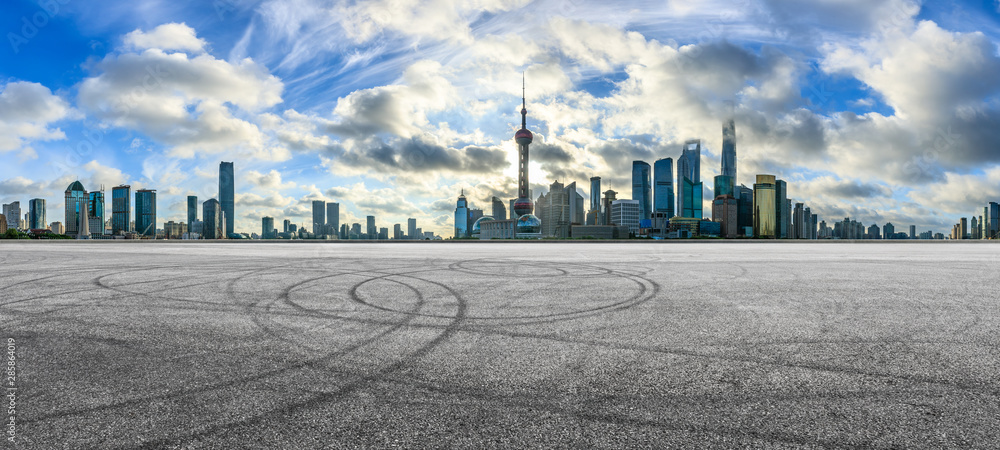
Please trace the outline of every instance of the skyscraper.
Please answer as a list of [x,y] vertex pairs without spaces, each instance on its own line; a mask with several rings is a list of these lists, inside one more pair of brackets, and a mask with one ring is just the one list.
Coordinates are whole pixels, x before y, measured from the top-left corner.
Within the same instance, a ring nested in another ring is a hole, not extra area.
[[987,207],[987,211],[985,216],[988,216],[987,223],[988,228],[987,237],[989,239],[1000,239],[1000,204],[994,202],[990,202]]
[[198,218],[198,203],[197,196],[187,196],[187,232],[191,234],[194,230],[194,225]]
[[633,161],[632,166],[632,199],[639,201],[640,207],[640,220],[650,219],[652,212],[651,172],[649,164],[643,161]]
[[700,162],[701,140],[690,140],[685,142],[681,156],[677,162],[677,189],[679,194],[677,214],[683,217],[702,218],[703,188],[700,178]]
[[326,218],[326,202],[322,200],[312,200],[312,232],[317,236],[325,234]]
[[203,209],[202,218],[203,224],[202,239],[218,239],[222,238],[222,212],[220,202],[215,199],[209,199],[203,203]]
[[408,218],[407,223],[407,238],[413,240],[418,239],[417,235],[416,218]]
[[399,240],[403,239],[403,234],[401,224],[396,223],[398,224],[394,224],[393,232],[393,236],[392,239],[395,240]]
[[235,190],[234,188],[235,184],[234,169],[233,162],[220,162],[219,185],[219,200],[222,212],[222,216],[221,220],[225,225],[224,238],[228,238],[228,235],[234,233],[234,225],[236,220],[234,198]]
[[261,239],[272,239],[274,230],[274,217],[264,216],[262,219],[262,226]]
[[730,178],[734,184],[731,188],[735,188],[735,184],[737,180],[736,145],[735,125],[732,116],[723,123],[723,138],[722,151],[721,174]]
[[29,200],[29,212],[28,229],[43,229],[47,228],[46,207],[46,200],[39,198]]
[[[131,226],[132,215],[131,210],[131,187],[128,185],[120,185],[112,188],[112,235],[121,235],[132,231]],[[189,227],[191,221],[189,219]]]
[[916,229],[915,225],[910,225],[909,230],[909,239],[916,239]]
[[642,206],[639,200],[624,200],[616,200],[611,203],[611,223],[618,226],[628,226],[630,233],[637,233],[639,230]]
[[602,215],[601,225],[612,225],[612,215],[611,206],[613,202],[617,200],[617,192],[609,189],[604,194],[601,217]]
[[673,176],[673,159],[668,157],[655,161],[653,169],[654,199],[654,211],[658,213],[666,213],[667,220],[675,215],[675,204]]
[[140,189],[135,192],[135,231],[140,235],[155,237],[156,233],[156,226],[155,228],[157,214],[156,201],[156,190]]
[[734,190],[738,197],[738,232],[740,235],[744,235],[747,228],[753,228],[753,189],[741,184],[738,188]]
[[16,229],[20,228],[19,223],[21,214],[19,200],[8,204],[3,204],[3,214],[6,218],[8,228],[12,229]]
[[105,232],[105,206],[103,185],[100,190],[88,192],[88,213],[90,222],[89,227],[91,234],[103,235]]
[[65,192],[65,219],[64,221],[66,229],[65,234],[72,237],[77,237],[80,230],[80,215],[86,215],[88,195],[82,184],[78,181],[74,181],[67,188]]
[[326,224],[327,229],[325,234],[331,235],[335,235],[340,228],[339,211],[339,203],[329,202],[326,206],[327,211]]
[[506,208],[503,201],[497,197],[493,196],[491,201],[492,207],[492,217],[496,220],[507,220],[507,213]]
[[789,226],[791,213],[789,210],[789,202],[787,196],[787,183],[783,180],[775,180],[776,223],[775,238],[784,239],[789,238]]
[[369,214],[366,218],[367,229],[366,233],[369,240],[374,240],[378,239],[378,231],[375,224],[375,217]]
[[776,215],[775,176],[771,175],[762,175],[758,174],[754,186],[754,236],[761,238],[770,238],[772,239],[776,237]]
[[601,177],[596,176],[590,178],[591,185],[590,186],[590,211],[599,211],[601,206]]

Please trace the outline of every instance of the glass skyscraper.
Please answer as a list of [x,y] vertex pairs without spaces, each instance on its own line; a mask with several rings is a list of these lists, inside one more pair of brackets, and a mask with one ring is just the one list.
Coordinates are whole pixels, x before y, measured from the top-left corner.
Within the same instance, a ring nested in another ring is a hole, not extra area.
[[156,205],[156,190],[140,189],[135,192],[135,222],[136,232],[140,235],[155,237],[156,233],[156,218],[157,214]]
[[366,231],[367,239],[374,240],[378,239],[378,232],[377,228],[375,224],[375,217],[371,215],[366,216]]
[[734,184],[730,189],[734,189],[737,178],[736,151],[736,141],[734,120],[730,117],[723,125],[723,138],[721,175],[729,177]]
[[675,215],[675,204],[673,180],[673,159],[668,157],[657,160],[654,164],[653,178],[654,188],[654,211],[658,213],[665,213],[668,219]]
[[339,215],[339,203],[329,202],[326,206],[327,215],[326,222],[327,230],[324,234],[331,235],[336,235],[340,228]]
[[[591,183],[590,188],[590,207],[589,211],[599,211],[601,203],[601,177],[591,177],[590,180]],[[502,220],[501,218],[496,220]]]
[[131,226],[132,215],[131,212],[131,187],[128,185],[120,185],[112,188],[112,235],[119,235],[132,231]]
[[189,233],[193,232],[194,223],[197,221],[198,213],[198,203],[197,196],[187,196],[187,230]]
[[95,220],[96,223],[100,225],[96,230],[92,224],[90,227],[91,234],[105,234],[105,202],[103,190],[89,192],[88,205],[89,218]]
[[312,203],[312,231],[316,236],[325,234],[326,218],[326,202],[322,200],[314,200]]
[[219,200],[225,224],[225,237],[234,232],[235,217],[234,191],[235,179],[233,162],[221,162],[219,176]]
[[643,161],[633,161],[632,168],[632,199],[638,201],[640,206],[640,220],[646,220],[651,218],[652,209],[651,174],[650,165]]
[[29,200],[29,212],[28,229],[44,229],[47,227],[46,214],[46,203],[45,199],[36,198]]
[[65,234],[69,236],[77,237],[80,227],[80,216],[86,214],[88,195],[81,183],[77,180],[70,184],[65,192]]
[[262,228],[261,239],[270,239],[274,238],[274,217],[263,216],[262,219]]
[[462,238],[468,236],[468,222],[469,212],[467,200],[464,194],[464,188],[458,200],[454,215],[455,225],[455,238]]
[[789,230],[791,219],[790,203],[787,197],[787,183],[782,180],[775,180],[776,223],[776,238],[786,239],[790,237],[790,230]]
[[680,216],[701,218],[702,202],[702,186],[700,178],[700,160],[701,140],[690,140],[685,142],[682,153],[677,162],[677,189],[679,194],[677,211]]
[[757,175],[753,190],[754,196],[754,233],[755,237],[764,238],[775,238],[777,230],[777,219],[776,215],[777,211],[775,186],[776,182],[775,176],[771,175]]
[[215,199],[209,199],[203,203],[203,211],[202,218],[203,224],[202,239],[221,239],[221,217],[222,213],[220,203]]

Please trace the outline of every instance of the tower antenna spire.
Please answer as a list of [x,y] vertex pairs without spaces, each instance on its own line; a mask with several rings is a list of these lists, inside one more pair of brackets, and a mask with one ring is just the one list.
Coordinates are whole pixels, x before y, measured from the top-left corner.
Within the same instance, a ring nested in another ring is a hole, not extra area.
[[526,129],[526,113],[525,86],[525,76],[522,70],[522,108],[521,112],[522,118],[522,129]]

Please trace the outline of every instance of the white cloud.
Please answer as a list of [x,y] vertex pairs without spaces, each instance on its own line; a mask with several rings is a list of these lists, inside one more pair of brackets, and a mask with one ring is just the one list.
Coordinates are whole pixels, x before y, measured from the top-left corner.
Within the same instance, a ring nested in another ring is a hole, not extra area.
[[148,32],[137,29],[125,35],[124,42],[126,46],[138,50],[153,49],[187,51],[197,53],[202,52],[206,44],[205,40],[197,37],[195,30],[184,23],[168,23],[159,26]]
[[297,186],[295,182],[283,182],[281,173],[273,169],[269,172],[264,174],[254,170],[249,170],[240,175],[252,185],[269,190],[283,190],[293,188]]
[[41,84],[29,82],[15,81],[0,86],[0,153],[19,150],[28,157],[35,155],[33,150],[30,146],[30,142],[61,140],[67,138],[61,128],[52,128],[51,124],[72,116],[72,110],[68,103]]

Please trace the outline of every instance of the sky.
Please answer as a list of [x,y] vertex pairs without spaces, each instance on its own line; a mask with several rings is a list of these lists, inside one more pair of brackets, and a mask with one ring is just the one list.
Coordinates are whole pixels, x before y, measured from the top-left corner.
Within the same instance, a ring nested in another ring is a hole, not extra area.
[[158,222],[186,221],[186,195],[198,195],[199,203],[217,196],[219,161],[235,162],[237,231],[259,233],[262,215],[311,227],[311,200],[321,199],[341,204],[341,223],[362,223],[368,214],[386,229],[413,216],[423,230],[452,235],[456,201],[462,189],[472,205],[488,210],[490,197],[515,198],[517,184],[515,130],[519,128],[522,72],[525,79],[529,129],[535,134],[529,171],[535,197],[553,182],[576,182],[587,199],[590,176],[602,176],[603,187],[631,197],[631,161],[679,157],[684,140],[701,138],[707,214],[713,177],[720,173],[722,122],[731,101],[737,133],[738,183],[752,187],[756,174],[772,174],[788,182],[789,197],[808,206],[828,223],[845,219],[947,233],[958,218],[981,214],[987,202],[1000,200],[1000,5],[997,1],[831,0],[642,1],[620,2],[574,0],[170,1],[135,0],[94,3],[77,0],[8,0],[0,10],[0,202],[46,198],[48,222],[64,221],[64,190],[76,179],[89,191],[124,184],[158,191]]

